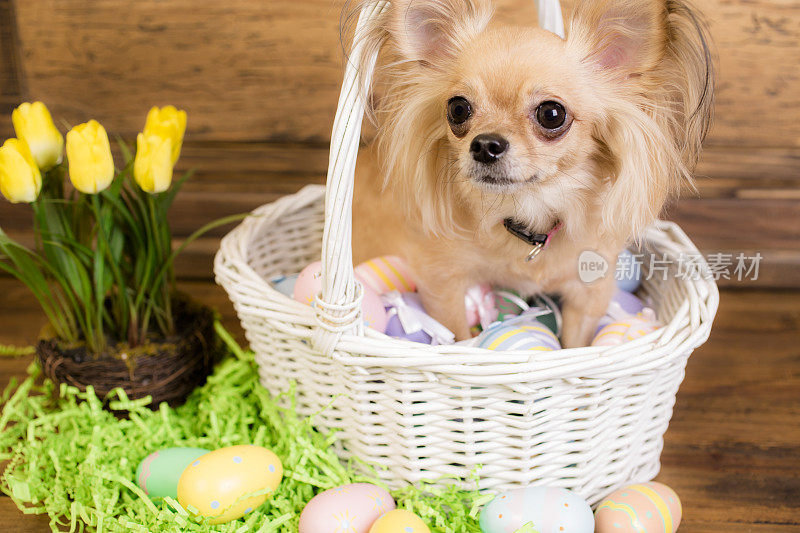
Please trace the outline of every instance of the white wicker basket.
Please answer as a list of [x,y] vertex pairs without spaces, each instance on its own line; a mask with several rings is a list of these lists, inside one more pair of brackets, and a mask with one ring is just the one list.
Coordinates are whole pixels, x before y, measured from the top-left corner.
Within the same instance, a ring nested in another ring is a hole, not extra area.
[[[689,354],[707,339],[718,304],[718,292],[714,281],[655,276],[642,286],[667,326],[642,338],[611,348],[591,347],[550,352],[500,352],[460,346],[431,346],[393,339],[362,326],[359,314],[360,288],[354,280],[350,237],[353,179],[363,113],[358,72],[347,69],[332,139],[328,187],[309,186],[296,194],[264,206],[224,238],[215,261],[215,274],[230,296],[258,362],[261,383],[276,395],[296,382],[297,412],[314,416],[315,425],[322,430],[340,429],[338,451],[342,457],[356,457],[379,468],[380,475],[393,486],[426,480],[476,487],[469,479],[477,469],[480,489],[498,490],[535,483],[571,488],[593,503],[623,484],[652,479],[658,471],[663,439]],[[313,309],[274,290],[267,279],[298,271],[321,256],[323,263],[323,290]],[[661,221],[647,230],[640,252],[676,259],[682,254],[698,254],[695,246],[675,224]],[[360,23],[386,7],[383,1],[366,7]]]

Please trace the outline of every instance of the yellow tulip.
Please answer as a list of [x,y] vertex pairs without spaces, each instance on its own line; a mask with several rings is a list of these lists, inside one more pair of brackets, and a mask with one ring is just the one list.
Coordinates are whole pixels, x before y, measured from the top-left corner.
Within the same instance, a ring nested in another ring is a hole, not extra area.
[[110,185],[113,180],[115,172],[113,159],[106,130],[95,119],[86,123],[76,126],[66,135],[66,150],[69,166],[70,179],[77,190],[87,194],[95,194],[104,190]]
[[174,106],[169,105],[162,108],[154,107],[148,113],[145,126],[143,132],[145,137],[156,136],[170,139],[171,143],[171,164],[174,166],[178,159],[180,154],[187,121],[187,115],[185,111],[176,109]]
[[36,200],[41,189],[42,180],[40,171],[34,158],[25,142],[18,139],[13,138],[7,140],[0,149],[0,193],[13,203],[30,203]]
[[166,191],[170,186],[173,172],[172,157],[173,149],[171,139],[155,135],[148,136],[140,132],[137,137],[137,149],[134,164],[134,179],[145,192],[152,194]]
[[50,113],[45,105],[41,102],[28,103],[26,102],[17,107],[12,113],[12,122],[18,138],[24,141],[28,146],[39,168],[43,170],[47,170],[57,165],[62,161],[64,149],[64,139],[54,124]]

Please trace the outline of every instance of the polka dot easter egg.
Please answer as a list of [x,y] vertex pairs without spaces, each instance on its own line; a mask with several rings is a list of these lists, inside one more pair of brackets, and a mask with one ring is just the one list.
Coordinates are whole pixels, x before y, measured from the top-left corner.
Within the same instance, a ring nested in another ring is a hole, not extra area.
[[362,282],[380,295],[393,291],[402,292],[413,292],[417,290],[417,286],[410,268],[402,258],[395,256],[381,256],[362,263],[355,268],[355,274]]
[[[322,290],[322,282],[321,263],[317,261],[309,265],[301,271],[294,286],[293,298],[300,302],[313,305],[317,294]],[[388,319],[385,309],[379,295],[360,279],[364,293],[362,301],[362,314],[365,325],[379,331],[384,332]]]
[[177,490],[177,500],[184,508],[193,507],[212,524],[218,524],[237,519],[263,504],[271,493],[275,491],[282,478],[283,470],[280,459],[271,451],[262,447],[251,445],[238,445],[219,449],[202,456],[188,465],[179,479]]
[[424,522],[415,514],[405,509],[396,509],[381,516],[372,526],[369,530],[369,533],[430,533],[430,530]]
[[661,324],[656,320],[655,315],[651,309],[646,308],[643,312],[637,315],[613,322],[602,328],[597,334],[592,342],[592,346],[616,346],[624,343],[644,336],[660,328]]
[[500,494],[484,507],[480,514],[480,525],[482,533],[513,533],[529,524],[533,531],[544,533],[594,533],[594,519],[590,506],[578,495],[565,489],[550,487],[528,487],[508,491]]
[[395,501],[388,492],[377,486],[367,483],[355,483],[327,490],[318,494],[307,503],[300,516],[299,525],[299,533],[368,533],[371,527],[380,516],[395,509]]
[[523,322],[518,322],[518,318],[496,323],[481,334],[478,344],[479,347],[494,350],[517,350],[550,351],[561,349],[559,340],[551,330],[535,320],[526,318]]
[[136,474],[136,480],[138,485],[149,497],[154,499],[168,496],[176,500],[178,481],[186,467],[201,456],[210,452],[201,448],[175,447],[157,451],[147,456],[138,466]]
[[682,510],[680,501],[676,493],[668,486],[655,482],[646,483],[628,486],[613,493],[598,506],[595,516],[597,533],[676,533],[681,520]]

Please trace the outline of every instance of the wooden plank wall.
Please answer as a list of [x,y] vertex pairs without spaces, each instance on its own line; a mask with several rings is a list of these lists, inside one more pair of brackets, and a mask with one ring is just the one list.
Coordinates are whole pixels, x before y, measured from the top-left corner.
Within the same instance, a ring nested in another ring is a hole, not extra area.
[[[227,0],[0,0],[0,135],[12,134],[7,111],[21,100],[43,99],[58,119],[69,125],[96,117],[110,130],[132,138],[140,128],[150,105],[172,103],[189,110],[189,130],[181,167],[198,169],[197,177],[184,190],[173,217],[178,238],[216,216],[250,209],[313,182],[322,182],[327,164],[326,150],[341,79],[342,50],[338,28],[342,0]],[[761,252],[765,257],[758,286],[800,287],[800,3],[796,0],[695,0],[710,21],[719,59],[717,118],[698,172],[700,196],[684,198],[669,211],[705,252]],[[193,247],[181,270],[187,276],[208,277],[216,240],[210,237]],[[508,21],[535,23],[531,0],[498,0],[498,16]],[[0,225],[23,235],[27,226],[24,208],[13,208],[4,203],[0,205]]]

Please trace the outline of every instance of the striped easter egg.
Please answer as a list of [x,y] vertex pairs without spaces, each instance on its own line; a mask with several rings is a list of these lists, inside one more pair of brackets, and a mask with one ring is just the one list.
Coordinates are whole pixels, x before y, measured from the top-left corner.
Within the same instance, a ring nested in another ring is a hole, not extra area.
[[410,268],[402,258],[395,256],[382,256],[363,262],[355,268],[355,275],[364,283],[380,295],[393,291],[402,292],[412,292],[416,291],[417,286]]
[[595,514],[595,533],[676,533],[681,520],[682,510],[680,501],[676,493],[669,487],[657,482],[650,482],[629,486],[614,492],[599,505]]
[[492,350],[521,350],[548,351],[559,350],[561,347],[558,339],[550,329],[540,323],[530,321],[522,324],[496,323],[481,334],[478,346],[484,348]]
[[644,336],[660,328],[661,324],[657,321],[653,312],[649,308],[645,308],[642,313],[613,322],[602,328],[597,334],[592,342],[591,346],[617,346],[624,343]]

